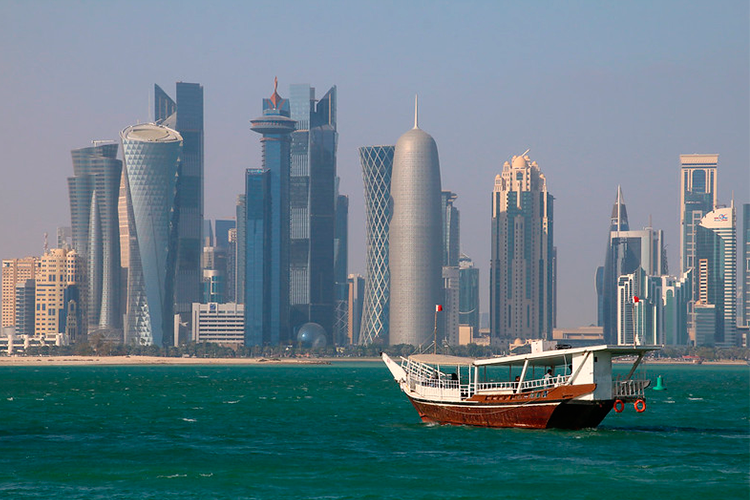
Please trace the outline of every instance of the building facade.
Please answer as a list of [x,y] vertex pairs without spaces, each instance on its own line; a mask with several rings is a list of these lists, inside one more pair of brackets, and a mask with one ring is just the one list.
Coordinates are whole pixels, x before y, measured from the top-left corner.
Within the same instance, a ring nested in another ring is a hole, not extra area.
[[536,163],[524,154],[513,158],[504,164],[502,174],[496,175],[492,203],[492,225],[490,295],[490,317],[492,342],[501,344],[517,339],[551,339],[554,322],[554,283],[553,198],[547,191],[546,179]]
[[[246,207],[244,231],[245,239],[244,247],[245,265],[244,281],[245,285],[244,311],[245,345],[252,346],[274,345],[279,342],[280,330],[285,312],[283,297],[272,293],[272,274],[280,272],[278,254],[274,254],[273,224],[280,222],[273,217],[271,186],[271,172],[267,169],[247,169],[245,178],[246,194]],[[278,292],[278,286],[273,291]]]
[[229,303],[222,304],[213,302],[205,304],[196,303],[192,305],[192,341],[197,343],[206,342],[227,345],[243,345],[245,341],[244,316],[244,308],[243,304]]
[[479,336],[479,309],[480,305],[479,290],[479,269],[474,266],[473,262],[468,256],[461,254],[459,261],[459,324],[471,327],[471,337]]
[[[125,128],[120,135],[124,153],[125,205],[123,212],[133,217],[124,223],[127,228],[129,246],[128,285],[128,306],[125,341],[145,345],[173,345],[175,272],[178,232],[178,222],[175,218],[176,179],[182,147],[182,137],[178,132],[163,125],[141,124]],[[197,265],[200,265],[199,253]]]
[[[686,154],[680,156],[681,167],[680,172],[681,197],[680,202],[680,269],[682,274],[692,268],[697,270],[696,253],[696,229],[705,215],[716,207],[718,202],[718,154]],[[688,328],[694,338],[694,300],[689,303]],[[697,298],[697,278],[693,283],[692,296]]]
[[335,313],[334,278],[334,249],[335,227],[337,131],[337,91],[334,85],[321,99],[316,99],[314,88],[306,84],[290,85],[291,118],[297,123],[292,135],[290,183],[290,273],[289,281],[290,299],[290,325],[296,339],[298,328],[307,323],[315,323],[323,327],[329,344],[334,342],[333,333]]
[[365,279],[361,275],[353,274],[348,275],[348,316],[347,314],[348,325],[347,336],[348,344],[353,345],[359,344],[359,339],[361,332],[365,287]]
[[[250,301],[257,304],[259,294],[265,293],[259,288],[251,288],[251,279],[254,287],[261,283],[260,278],[252,278],[251,273],[257,273],[261,264],[250,259],[258,259],[260,250],[254,242],[257,234],[250,234],[250,228],[257,232],[261,229],[257,224],[262,210],[268,210],[268,225],[270,248],[270,257],[263,266],[268,266],[268,283],[270,296],[265,304],[269,313],[267,327],[263,326],[262,343],[253,345],[276,344],[289,341],[292,337],[290,325],[290,217],[290,183],[291,135],[295,129],[295,122],[290,117],[290,101],[278,95],[276,80],[273,95],[263,101],[263,115],[251,121],[251,130],[262,135],[261,141],[263,160],[262,167],[267,173],[268,194],[255,201],[252,197],[256,195],[246,189],[261,189],[260,181],[256,179],[252,186],[246,185],[245,202],[245,305],[246,314],[255,317],[261,313],[253,310],[255,306]],[[246,324],[246,329],[257,329],[257,323]],[[262,207],[257,204],[263,201],[267,206]],[[259,340],[258,331],[256,335],[254,342]],[[253,176],[261,175],[254,171]]]
[[389,233],[390,308],[389,345],[408,344],[415,346],[425,345],[433,340],[436,306],[442,303],[442,243],[443,239],[440,168],[437,145],[432,137],[418,127],[417,112],[415,108],[415,126],[399,138],[395,147],[391,183],[392,212]]
[[335,214],[334,255],[334,275],[335,297],[334,338],[336,345],[345,345],[349,343],[348,337],[349,323],[348,319],[349,307],[348,301],[349,297],[348,272],[348,220],[349,198],[345,195],[337,195],[336,199]]
[[2,262],[2,327],[13,327],[16,323],[16,286],[28,280],[35,280],[40,259],[37,257],[26,257],[24,258],[4,259]]
[[366,269],[365,286],[359,344],[388,343],[390,290],[389,248],[388,244],[391,213],[390,201],[391,179],[395,146],[366,146],[359,148],[360,161],[364,185]]
[[202,232],[204,212],[204,119],[203,86],[197,83],[176,82],[176,101],[171,99],[159,86],[155,84],[154,115],[155,122],[176,130],[184,140],[180,157],[178,186],[175,203],[178,225],[175,284],[174,289],[174,313],[179,314],[185,322],[190,316],[192,303],[200,301],[202,280],[200,262],[202,247]]
[[85,302],[83,306],[84,328],[91,331],[106,331],[109,338],[122,339],[121,259],[119,241],[118,204],[122,162],[116,158],[119,144],[96,141],[92,147],[77,149],[71,152],[74,174],[68,181],[71,214],[72,244],[84,262],[86,281],[81,291]]
[[[723,208],[718,208],[706,214],[695,229],[695,278],[697,293],[695,299],[696,305],[714,306],[714,320],[713,337],[696,334],[696,345],[714,345],[724,347],[732,347],[737,344],[736,333],[737,322],[736,283],[737,270],[736,265],[737,253],[736,240],[736,215],[734,206]],[[705,318],[710,313],[704,311],[704,320],[711,322]]]
[[740,311],[739,317],[741,318],[740,325],[746,326],[750,326],[750,204],[743,204],[742,209],[743,215],[742,228],[742,232],[740,237],[741,245],[740,261],[739,261],[741,281],[741,295],[739,307]]

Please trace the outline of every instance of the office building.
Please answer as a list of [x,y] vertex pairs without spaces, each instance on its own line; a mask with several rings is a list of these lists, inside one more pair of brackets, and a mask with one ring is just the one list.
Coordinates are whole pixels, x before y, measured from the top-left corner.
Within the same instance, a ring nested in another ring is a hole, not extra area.
[[390,324],[389,341],[390,345],[405,344],[420,346],[433,341],[435,307],[442,303],[442,224],[440,168],[437,145],[431,136],[419,128],[416,104],[414,127],[399,138],[395,147],[391,183],[392,212],[389,233],[390,299]]
[[336,345],[344,345],[349,344],[348,336],[349,326],[348,316],[349,308],[348,300],[349,296],[348,272],[348,218],[349,198],[345,195],[337,195],[336,199],[335,214],[334,255],[334,280],[335,294],[334,337]]
[[[125,128],[120,134],[124,155],[124,176],[127,187],[123,189],[125,206],[121,211],[127,215],[120,227],[129,235],[121,238],[121,243],[126,240],[128,245],[128,259],[127,312],[125,342],[146,345],[173,345],[174,310],[173,305],[178,238],[178,222],[175,218],[176,178],[182,147],[182,136],[174,130],[162,125],[142,124]],[[200,253],[195,265],[200,266]]]
[[[245,205],[245,295],[246,329],[248,339],[249,345],[277,344],[291,340],[290,321],[290,221],[293,217],[290,212],[290,164],[292,140],[291,135],[295,129],[295,122],[290,117],[290,101],[281,97],[277,91],[277,80],[275,80],[274,91],[270,98],[263,99],[263,115],[251,121],[251,130],[262,135],[261,142],[264,174],[256,169],[248,170],[246,178]],[[256,260],[262,255],[261,243],[257,240],[261,231],[269,231],[270,253],[262,265],[263,271],[268,270],[269,295],[264,303],[269,315],[267,321],[260,321],[261,312],[254,310],[260,302],[266,280],[260,278],[261,263]],[[267,211],[268,220],[264,225],[260,222]],[[331,231],[331,245],[333,238],[333,231]],[[266,176],[265,182],[259,178]]]
[[609,235],[601,286],[598,298],[602,305],[601,309],[603,314],[602,323],[605,342],[613,344],[617,342],[619,326],[617,320],[618,302],[618,281],[620,276],[632,274],[639,268],[643,269],[648,276],[660,276],[665,274],[663,231],[648,227],[642,230],[630,230],[622,189],[618,186],[616,200],[611,214]]
[[272,283],[274,273],[278,278],[280,271],[279,241],[272,238],[280,236],[278,232],[274,233],[274,222],[278,226],[280,221],[274,217],[272,200],[271,187],[271,172],[267,169],[247,169],[245,178],[246,208],[244,230],[245,284],[244,313],[245,345],[252,346],[277,345],[280,339],[281,325],[285,322],[286,304],[283,295],[279,295],[280,289],[279,283]]
[[479,308],[480,304],[479,293],[479,269],[474,266],[473,262],[468,256],[461,254],[459,261],[459,325],[466,325],[471,327],[470,337],[479,336]]
[[439,318],[438,323],[439,333],[443,340],[443,343],[452,346],[456,346],[460,344],[459,339],[460,274],[460,270],[458,266],[442,266],[443,291],[443,295],[441,303],[443,310]]
[[361,334],[362,318],[365,288],[365,279],[361,275],[353,274],[348,275],[348,309],[347,320],[348,324],[347,335],[347,343],[351,345],[355,345],[359,344],[359,338]]
[[19,337],[24,335],[33,336],[35,331],[35,295],[36,291],[35,280],[29,279],[20,282],[16,284],[15,292],[15,336]]
[[[718,154],[685,154],[680,156],[681,167],[680,172],[680,220],[681,224],[680,237],[680,269],[682,274],[692,268],[697,269],[696,254],[696,229],[703,217],[717,206],[718,200]],[[693,301],[689,303],[688,320],[688,329],[694,337]],[[692,296],[697,300],[698,293],[696,288],[698,281],[696,278],[693,282]]]
[[441,191],[441,201],[443,217],[443,250],[442,265],[456,267],[459,265],[460,251],[460,234],[459,211],[453,204],[457,198],[457,194],[450,191]]
[[158,85],[154,85],[154,121],[178,132],[183,141],[182,151],[180,155],[179,176],[175,203],[176,217],[178,221],[177,250],[175,261],[176,272],[174,282],[174,314],[180,314],[183,321],[187,322],[191,314],[192,303],[201,301],[201,275],[200,262],[202,247],[202,231],[204,212],[204,135],[203,86],[196,83],[176,82],[176,101],[171,99]]
[[333,333],[335,300],[334,291],[334,249],[335,227],[337,131],[337,91],[334,85],[320,100],[315,97],[315,89],[306,84],[290,85],[291,118],[296,121],[296,128],[292,135],[289,199],[290,205],[290,324],[295,339],[300,327],[307,323],[315,323],[324,329],[328,345],[334,342]]
[[75,284],[81,282],[80,272],[81,268],[75,264],[75,257],[69,259],[68,253],[75,255],[75,250],[69,250],[55,248],[47,250],[40,260],[39,266],[36,274],[35,293],[35,312],[34,335],[46,338],[65,333],[66,327],[66,313],[65,292],[68,284]]
[[395,146],[366,146],[359,148],[360,161],[364,185],[366,269],[365,286],[359,344],[388,343],[390,301],[389,234],[391,214],[390,201],[391,179]]
[[661,288],[662,292],[663,315],[663,333],[660,338],[662,343],[666,345],[688,345],[689,339],[687,326],[688,322],[688,304],[692,298],[692,282],[694,270],[692,269],[678,277],[672,276],[662,276]]
[[245,296],[245,241],[246,211],[245,194],[238,195],[235,208],[236,212],[236,230],[235,249],[234,253],[235,257],[234,272],[235,276],[234,285],[234,302],[244,304]]
[[94,146],[71,151],[74,174],[68,181],[71,214],[72,244],[84,262],[86,282],[80,291],[85,301],[83,315],[84,325],[79,326],[89,331],[106,331],[109,338],[121,338],[122,332],[120,249],[119,244],[118,205],[120,180],[122,173],[122,162],[116,158],[119,144],[95,140]]
[[13,327],[16,323],[16,286],[29,280],[35,280],[39,263],[39,257],[26,257],[24,258],[4,259],[2,262],[2,327]]
[[546,178],[537,165],[525,153],[504,163],[502,173],[496,176],[492,201],[492,232],[490,278],[490,317],[492,343],[502,345],[517,339],[552,339],[554,320],[554,289],[553,198],[547,189]]
[[244,316],[244,308],[243,304],[229,303],[212,303],[203,304],[196,303],[192,305],[192,333],[191,338],[193,342],[199,343],[206,342],[229,346],[243,345],[245,341]]
[[740,262],[739,260],[741,283],[741,292],[738,316],[741,318],[740,325],[745,326],[750,326],[750,204],[743,204],[742,209],[743,214],[742,231],[740,239],[741,245]]
[[[733,347],[737,344],[736,333],[737,322],[736,313],[737,309],[736,280],[737,273],[736,262],[736,213],[733,205],[725,208],[718,208],[709,212],[702,218],[695,231],[695,281],[698,294],[695,298],[696,307],[713,306],[713,338],[709,335],[699,335],[696,327],[696,345],[714,345],[722,347]],[[710,311],[702,310],[702,321],[710,324]]]

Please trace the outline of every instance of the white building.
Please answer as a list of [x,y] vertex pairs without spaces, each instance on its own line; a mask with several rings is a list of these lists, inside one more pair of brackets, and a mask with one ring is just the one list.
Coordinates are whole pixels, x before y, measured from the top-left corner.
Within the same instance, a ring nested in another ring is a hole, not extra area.
[[243,345],[245,340],[244,333],[244,305],[233,303],[222,304],[214,303],[205,304],[193,303],[192,308],[192,340],[197,343],[206,342],[221,344],[228,344]]

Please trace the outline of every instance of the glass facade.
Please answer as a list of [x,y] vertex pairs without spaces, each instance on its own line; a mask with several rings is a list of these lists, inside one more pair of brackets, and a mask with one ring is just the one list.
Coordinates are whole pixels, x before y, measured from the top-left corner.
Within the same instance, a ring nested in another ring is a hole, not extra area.
[[202,234],[204,207],[204,140],[203,87],[196,83],[176,82],[176,102],[171,99],[159,86],[155,84],[154,117],[156,122],[172,128],[179,132],[183,139],[177,194],[175,204],[178,215],[178,241],[176,261],[174,312],[179,313],[186,319],[192,314],[192,302],[200,302],[202,281],[200,259],[203,245]]
[[750,326],[750,204],[743,204],[742,210],[743,212],[743,221],[741,237],[741,252],[739,261],[742,291],[741,296],[740,311],[741,325]]
[[246,199],[245,224],[245,280],[245,310],[245,346],[260,346],[278,343],[278,330],[272,335],[271,324],[272,302],[271,287],[271,274],[273,266],[271,229],[272,225],[271,208],[270,171],[266,169],[247,169],[245,180]]
[[359,148],[359,153],[364,185],[366,230],[366,272],[362,319],[358,339],[360,344],[367,345],[376,342],[387,343],[389,327],[389,306],[390,294],[389,251],[388,243],[390,218],[390,194],[391,176],[393,164],[394,146],[368,146]]
[[73,247],[83,259],[86,270],[86,277],[83,322],[82,328],[111,330],[110,335],[120,335],[115,333],[121,329],[121,301],[118,205],[120,179],[122,170],[122,162],[116,158],[118,150],[118,143],[97,143],[93,146],[71,151],[74,175],[68,179]]
[[468,256],[462,254],[459,263],[459,325],[468,325],[472,327],[474,336],[479,336],[479,269],[474,267],[473,262]]
[[290,300],[290,324],[294,333],[304,324],[310,322],[317,323],[325,330],[328,343],[333,343],[335,309],[334,252],[336,188],[336,159],[338,138],[336,113],[337,107],[337,94],[335,85],[318,101],[315,97],[315,89],[306,84],[290,85],[290,102],[291,118],[296,121],[296,129],[292,135],[290,183],[290,276],[289,280]]
[[144,124],[127,127],[120,134],[124,154],[129,208],[132,212],[131,241],[134,237],[138,239],[130,249],[128,316],[138,316],[129,319],[129,323],[135,329],[132,340],[141,344],[172,345],[175,256],[177,241],[175,213],[176,178],[182,147],[182,136],[177,132],[167,127],[153,124]]
[[345,345],[349,343],[348,336],[348,315],[349,311],[348,298],[348,276],[347,272],[348,266],[348,213],[349,201],[348,196],[338,194],[336,198],[335,215],[334,260],[335,306],[334,338],[337,345]]

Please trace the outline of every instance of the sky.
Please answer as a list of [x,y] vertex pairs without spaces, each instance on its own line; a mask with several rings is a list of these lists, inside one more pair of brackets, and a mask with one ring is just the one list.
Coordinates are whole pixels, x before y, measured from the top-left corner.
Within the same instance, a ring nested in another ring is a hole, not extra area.
[[414,94],[419,94],[419,124],[438,144],[443,189],[455,192],[461,219],[461,249],[480,267],[481,311],[487,312],[492,187],[504,162],[528,149],[546,177],[549,192],[554,196],[554,238],[558,253],[558,326],[568,328],[596,323],[595,269],[603,263],[610,213],[620,184],[633,230],[651,225],[664,231],[671,274],[679,273],[679,154],[719,153],[719,201],[726,204],[750,203],[750,8],[747,1],[380,1],[116,1],[0,1],[0,258],[42,255],[45,231],[54,247],[56,227],[71,225],[66,178],[73,176],[70,151],[103,139],[118,139],[121,129],[150,119],[154,83],[174,97],[175,81],[198,82],[204,86],[205,140],[205,217],[232,218],[246,168],[261,166],[260,136],[250,131],[250,120],[260,115],[262,99],[272,94],[274,76],[279,78],[279,94],[288,96],[289,83],[310,83],[321,97],[332,85],[338,86],[338,171],[341,193],[350,195],[349,272],[365,274],[365,252],[363,187],[357,147],[392,144],[413,125]]

